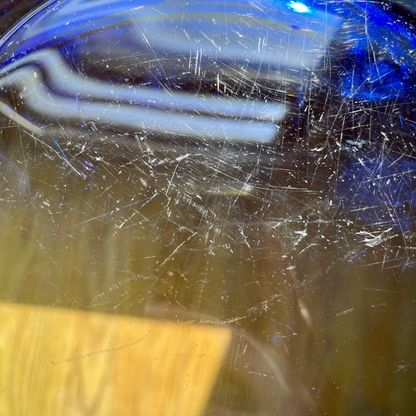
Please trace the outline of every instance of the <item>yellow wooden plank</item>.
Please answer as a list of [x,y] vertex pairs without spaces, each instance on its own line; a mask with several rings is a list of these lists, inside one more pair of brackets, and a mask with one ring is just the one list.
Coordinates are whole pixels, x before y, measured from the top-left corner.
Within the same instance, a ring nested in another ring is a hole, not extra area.
[[11,416],[47,416],[86,415],[90,416],[169,415],[202,415],[231,339],[231,330],[227,328],[181,324],[156,320],[35,306],[0,303],[0,414]]

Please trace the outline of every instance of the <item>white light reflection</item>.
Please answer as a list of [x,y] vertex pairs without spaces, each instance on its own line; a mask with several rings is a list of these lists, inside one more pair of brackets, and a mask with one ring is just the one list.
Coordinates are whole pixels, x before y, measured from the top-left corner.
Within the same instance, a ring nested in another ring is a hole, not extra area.
[[293,1],[289,3],[289,7],[294,11],[298,13],[310,13],[311,11],[311,9],[304,4],[300,2],[293,2]]

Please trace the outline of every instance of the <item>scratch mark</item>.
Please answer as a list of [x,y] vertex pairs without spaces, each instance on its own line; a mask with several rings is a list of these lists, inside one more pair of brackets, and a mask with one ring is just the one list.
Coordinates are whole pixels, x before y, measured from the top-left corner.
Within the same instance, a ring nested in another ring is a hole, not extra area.
[[168,257],[157,267],[156,271],[159,271],[178,251],[178,250],[192,238],[198,233],[195,230],[189,237],[176,247]]
[[336,314],[337,317],[343,315],[347,314],[353,311],[354,309],[355,308],[351,308],[349,309],[348,309]]
[[157,328],[152,328],[154,329],[149,330],[145,335],[136,341],[128,344],[123,345],[119,347],[110,348],[92,352],[91,353],[87,353],[82,355],[64,360],[64,363],[69,363],[74,361],[83,359],[100,354],[115,352],[117,352],[126,348],[136,345],[141,342],[149,336],[151,332],[152,332]]

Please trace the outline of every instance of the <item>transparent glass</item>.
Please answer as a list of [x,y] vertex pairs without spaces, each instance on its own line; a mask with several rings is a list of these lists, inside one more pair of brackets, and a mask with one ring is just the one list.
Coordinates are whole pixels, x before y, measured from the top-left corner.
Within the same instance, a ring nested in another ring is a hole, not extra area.
[[221,1],[66,0],[45,2],[21,19],[0,38],[0,319],[0,415],[232,415],[413,415],[416,407],[416,300],[415,263],[416,154],[415,77],[416,32],[414,12],[402,4],[364,1]]

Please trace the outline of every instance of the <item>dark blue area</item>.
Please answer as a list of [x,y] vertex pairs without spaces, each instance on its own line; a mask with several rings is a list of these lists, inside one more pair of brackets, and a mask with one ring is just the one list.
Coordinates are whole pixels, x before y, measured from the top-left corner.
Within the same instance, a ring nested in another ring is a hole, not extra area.
[[344,68],[346,71],[341,74],[339,78],[339,89],[342,95],[346,97],[368,102],[371,101],[382,101],[395,99],[403,97],[407,95],[413,91],[412,84],[404,78],[400,66],[391,60],[382,60],[374,62],[365,51],[360,50],[352,57]]
[[416,159],[404,156],[382,154],[378,157],[370,157],[362,158],[356,157],[345,164],[337,184],[337,193],[344,209],[341,215],[346,216],[359,225],[390,227],[398,231],[409,231],[413,226],[414,221],[413,213],[416,207]]
[[394,14],[386,7],[368,2],[346,2],[350,6],[344,6],[344,14],[346,19],[350,18],[359,25],[351,25],[350,41],[351,45],[346,56],[342,61],[341,71],[338,75],[338,91],[342,96],[362,101],[371,102],[410,98],[413,93],[414,76],[416,72],[415,60],[416,40],[416,32],[414,27],[403,18]]

